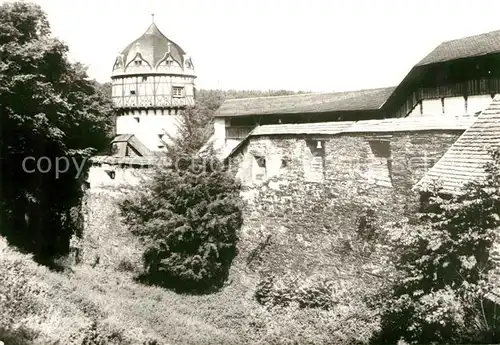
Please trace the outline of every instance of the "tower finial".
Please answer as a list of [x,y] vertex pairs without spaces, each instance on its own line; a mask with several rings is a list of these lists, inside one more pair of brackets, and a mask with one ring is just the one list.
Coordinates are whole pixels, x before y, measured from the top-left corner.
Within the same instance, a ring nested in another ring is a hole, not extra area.
[[153,13],[151,14],[152,18],[152,23],[154,23],[154,18],[155,14]]

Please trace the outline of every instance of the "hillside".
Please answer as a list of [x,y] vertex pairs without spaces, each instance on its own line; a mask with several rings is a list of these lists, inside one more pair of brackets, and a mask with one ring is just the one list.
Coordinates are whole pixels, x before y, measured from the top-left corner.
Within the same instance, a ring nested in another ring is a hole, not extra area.
[[[155,339],[158,344],[232,344],[241,342],[225,319],[241,319],[248,309],[241,293],[229,288],[222,294],[204,297],[187,297],[174,294],[159,288],[143,286],[133,282],[130,274],[93,269],[85,266],[74,266],[71,273],[56,273],[34,263],[29,256],[21,254],[9,247],[4,239],[0,237],[0,274],[3,278],[0,282],[0,308],[3,312],[0,318],[0,324],[4,329],[0,331],[0,339],[9,344],[14,343],[12,338],[25,339],[21,344],[98,344],[98,337],[105,344],[147,344],[153,344]],[[228,298],[239,299],[239,303],[225,304],[223,300]],[[5,330],[10,323],[10,331]]]
[[33,262],[30,256],[21,253],[8,246],[4,238],[0,237],[0,311],[0,339],[9,345],[42,344],[80,345],[107,344],[272,344],[289,344],[294,340],[300,343],[330,344],[332,338],[349,332],[348,322],[342,328],[338,322],[345,318],[340,311],[295,310],[291,309],[269,311],[258,304],[252,296],[255,288],[253,276],[249,275],[233,274],[243,279],[234,279],[222,292],[205,296],[193,296],[181,295],[159,288],[141,285],[134,282],[131,273],[93,268],[85,265],[72,266],[66,273],[55,273]]

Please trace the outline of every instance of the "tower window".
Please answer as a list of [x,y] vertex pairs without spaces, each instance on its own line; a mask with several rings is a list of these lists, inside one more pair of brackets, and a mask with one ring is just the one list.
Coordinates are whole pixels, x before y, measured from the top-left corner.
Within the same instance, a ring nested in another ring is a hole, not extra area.
[[141,60],[137,60],[133,63],[135,63],[135,65],[141,65],[142,63],[142,61]]
[[181,97],[183,96],[183,92],[184,88],[182,87],[173,87],[172,90],[172,96],[175,97]]
[[130,90],[130,94],[133,95],[137,94],[136,93],[135,90]]

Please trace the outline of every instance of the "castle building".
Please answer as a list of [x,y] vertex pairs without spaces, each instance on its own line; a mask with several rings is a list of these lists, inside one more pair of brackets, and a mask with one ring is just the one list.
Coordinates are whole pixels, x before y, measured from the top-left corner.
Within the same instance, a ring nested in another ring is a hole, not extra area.
[[264,97],[228,100],[219,109],[214,122],[215,135],[212,140],[225,156],[258,126],[274,124],[290,124],[364,120],[389,118],[418,117],[425,115],[442,116],[476,115],[489,106],[494,96],[500,93],[500,30],[444,42],[438,46],[414,66],[400,84],[394,87],[344,92],[304,94],[286,96]]
[[151,151],[164,151],[167,135],[175,136],[179,116],[185,107],[194,105],[195,93],[195,74],[193,62],[181,47],[164,35],[153,21],[145,33],[132,42],[117,56],[112,69],[112,98],[118,113],[115,130],[117,135],[133,135]]

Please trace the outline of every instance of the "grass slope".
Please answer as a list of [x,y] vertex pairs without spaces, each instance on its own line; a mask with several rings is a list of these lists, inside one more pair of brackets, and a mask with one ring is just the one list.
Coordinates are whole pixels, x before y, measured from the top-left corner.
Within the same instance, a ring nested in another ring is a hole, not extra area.
[[164,289],[136,284],[131,273],[92,268],[84,265],[72,267],[67,273],[56,273],[36,264],[29,255],[22,254],[7,245],[6,241],[0,236],[0,339],[9,345],[40,344],[88,345],[107,344],[174,344],[178,345],[203,344],[324,344],[341,343],[349,337],[349,331],[358,332],[360,326],[345,318],[346,310],[341,308],[335,311],[308,310],[291,308],[269,311],[257,303],[253,297],[257,279],[241,272],[232,275],[240,278],[232,282],[220,293],[204,296],[179,295]]

